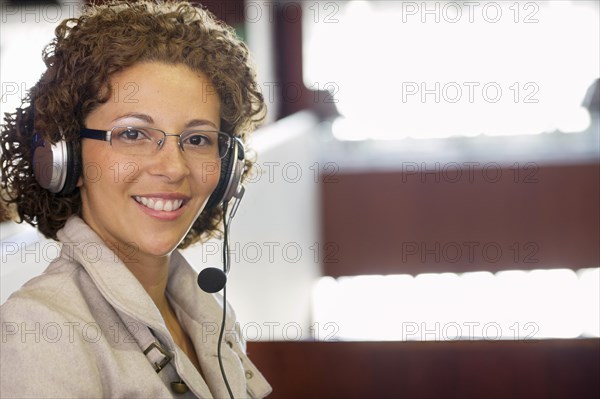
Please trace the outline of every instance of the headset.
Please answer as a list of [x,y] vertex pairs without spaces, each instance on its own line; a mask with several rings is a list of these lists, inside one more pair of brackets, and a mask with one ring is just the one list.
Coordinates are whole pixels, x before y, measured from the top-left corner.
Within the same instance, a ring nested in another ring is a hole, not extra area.
[[[230,268],[228,235],[229,225],[245,192],[245,188],[241,183],[242,175],[245,168],[245,152],[243,142],[238,138],[234,136],[229,145],[226,156],[221,160],[220,178],[218,184],[205,205],[205,209],[210,209],[222,203],[224,222],[223,270],[213,267],[205,268],[199,273],[197,281],[199,288],[208,293],[214,293],[223,290],[223,311],[217,351],[221,373],[230,397],[234,398],[224,370],[221,355],[221,344],[225,326],[226,314],[226,283]],[[67,195],[76,189],[77,182],[81,174],[81,166],[80,153],[75,147],[76,143],[61,140],[54,144],[49,143],[43,139],[40,133],[34,133],[32,140],[32,160],[34,175],[41,187],[59,196]],[[228,203],[234,198],[235,200],[227,218]],[[60,132],[63,138],[62,128]]]
[[[40,133],[34,133],[32,141],[32,161],[35,178],[41,187],[59,196],[66,196],[74,191],[81,173],[81,162],[80,153],[75,148],[75,143],[62,140],[52,144],[43,139]],[[232,198],[240,199],[243,194],[243,188],[241,180],[245,165],[245,153],[243,144],[239,138],[233,137],[226,155],[221,161],[221,166],[219,183],[208,200],[205,209],[210,209],[222,203],[228,203]]]

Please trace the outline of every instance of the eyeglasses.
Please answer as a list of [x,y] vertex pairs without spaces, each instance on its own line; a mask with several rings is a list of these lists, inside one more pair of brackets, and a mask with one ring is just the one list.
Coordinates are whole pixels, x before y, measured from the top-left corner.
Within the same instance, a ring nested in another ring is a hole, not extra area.
[[114,150],[125,155],[138,156],[151,156],[157,153],[163,146],[168,135],[177,137],[179,146],[185,159],[189,161],[207,161],[220,159],[225,157],[233,139],[229,134],[220,131],[202,130],[195,130],[185,131],[179,134],[168,134],[158,128],[126,126],[116,126],[109,130],[100,130],[84,128],[80,131],[80,137],[104,141],[108,141]]

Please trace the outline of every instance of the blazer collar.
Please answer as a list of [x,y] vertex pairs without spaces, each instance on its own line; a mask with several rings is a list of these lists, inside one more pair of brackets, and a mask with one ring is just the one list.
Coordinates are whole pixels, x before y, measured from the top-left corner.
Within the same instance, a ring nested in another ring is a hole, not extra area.
[[116,310],[142,322],[158,332],[168,333],[160,312],[141,284],[120,259],[82,219],[76,216],[71,216],[63,228],[56,234],[62,245],[61,256],[81,264],[94,282],[101,294]]

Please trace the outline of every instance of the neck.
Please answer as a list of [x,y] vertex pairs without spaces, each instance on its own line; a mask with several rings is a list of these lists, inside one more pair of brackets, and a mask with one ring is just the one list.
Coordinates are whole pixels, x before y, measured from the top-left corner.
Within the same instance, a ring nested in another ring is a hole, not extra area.
[[127,258],[119,254],[120,259],[128,259],[123,262],[140,283],[163,315],[170,309],[166,296],[166,288],[168,279],[170,255],[160,257],[148,256],[136,257],[136,259]]

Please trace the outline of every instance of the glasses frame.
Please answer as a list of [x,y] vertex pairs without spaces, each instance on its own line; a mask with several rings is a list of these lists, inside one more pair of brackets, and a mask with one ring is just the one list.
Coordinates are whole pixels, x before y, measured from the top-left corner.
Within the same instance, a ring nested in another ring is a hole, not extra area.
[[219,142],[219,137],[223,136],[227,137],[226,149],[223,155],[216,158],[217,159],[224,159],[227,155],[234,141],[234,137],[226,132],[215,130],[192,129],[184,131],[178,134],[170,134],[161,129],[152,127],[130,126],[121,125],[112,127],[110,130],[102,130],[86,128],[82,128],[79,134],[81,138],[87,138],[96,140],[109,142],[109,143],[112,148],[112,134],[115,129],[150,129],[161,132],[165,138],[160,143],[156,142],[158,150],[159,152],[166,141],[167,137],[172,136],[177,137],[178,146],[183,153],[185,152],[181,139],[181,135],[190,132],[212,132],[218,134],[217,142]]

